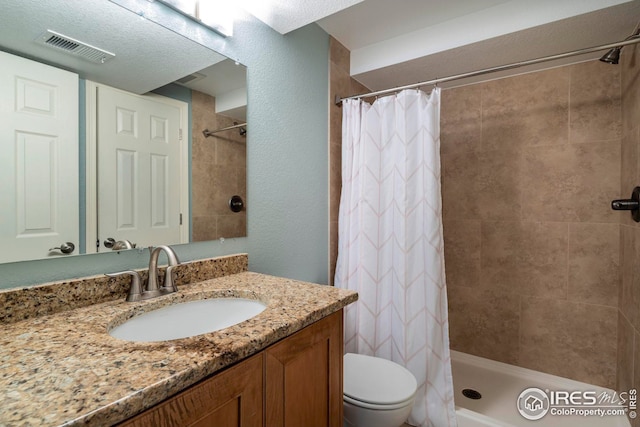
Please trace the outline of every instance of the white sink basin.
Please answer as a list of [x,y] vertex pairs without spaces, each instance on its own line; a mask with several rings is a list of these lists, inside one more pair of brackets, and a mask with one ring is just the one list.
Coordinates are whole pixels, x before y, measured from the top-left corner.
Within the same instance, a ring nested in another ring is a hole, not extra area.
[[164,341],[194,336],[223,329],[249,319],[259,314],[266,308],[265,304],[257,300],[237,298],[214,298],[185,302],[160,308],[130,319],[121,325],[109,330],[109,335],[122,340],[142,342]]

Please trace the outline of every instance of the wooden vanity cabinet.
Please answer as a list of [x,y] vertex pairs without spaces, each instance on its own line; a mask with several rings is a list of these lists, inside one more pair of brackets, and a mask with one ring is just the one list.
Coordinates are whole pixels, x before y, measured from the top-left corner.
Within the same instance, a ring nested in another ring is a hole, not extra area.
[[343,316],[340,310],[227,369],[208,378],[160,404],[120,424],[124,427],[278,427],[342,427],[342,368],[343,340],[342,336]]
[[343,408],[343,335],[342,331],[343,321],[342,310],[319,321],[266,349],[264,353],[266,378],[265,415],[266,427],[341,427]]
[[193,386],[173,397],[124,422],[119,426],[134,427],[263,427],[263,360],[262,355],[258,354]]

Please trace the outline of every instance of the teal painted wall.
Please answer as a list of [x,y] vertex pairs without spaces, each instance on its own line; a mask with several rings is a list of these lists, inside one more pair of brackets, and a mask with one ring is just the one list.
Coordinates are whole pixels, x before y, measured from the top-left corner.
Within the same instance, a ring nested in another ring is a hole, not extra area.
[[[246,65],[249,97],[248,101],[247,180],[248,237],[174,246],[182,261],[243,252],[249,252],[249,270],[258,272],[320,283],[327,283],[328,255],[328,34],[313,24],[283,36],[251,16],[244,16],[236,25],[233,37],[225,39],[200,28],[193,22],[179,22],[181,31],[193,31],[190,37]],[[148,250],[131,251],[4,264],[0,266],[0,288],[9,288],[147,266]],[[118,4],[129,0],[118,0]]]

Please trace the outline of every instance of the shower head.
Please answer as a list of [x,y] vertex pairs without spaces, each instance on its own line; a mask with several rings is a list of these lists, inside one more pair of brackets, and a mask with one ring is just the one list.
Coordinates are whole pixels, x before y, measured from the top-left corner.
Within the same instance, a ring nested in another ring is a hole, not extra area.
[[[599,59],[600,61],[611,64],[618,64],[619,62],[622,45],[611,49],[604,55]],[[626,38],[625,41],[631,39],[640,37],[640,22],[639,22],[631,35]]]
[[622,47],[617,47],[611,49],[604,55],[600,58],[600,61],[611,64],[618,64],[619,62],[620,54]]

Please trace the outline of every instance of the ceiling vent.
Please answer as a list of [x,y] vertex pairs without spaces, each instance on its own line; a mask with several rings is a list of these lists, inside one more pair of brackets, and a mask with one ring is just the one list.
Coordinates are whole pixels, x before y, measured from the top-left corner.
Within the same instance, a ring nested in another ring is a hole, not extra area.
[[187,85],[188,83],[192,83],[198,80],[200,80],[206,77],[205,75],[197,72],[188,75],[178,80],[176,80],[176,83],[183,85]]
[[37,43],[57,49],[82,58],[92,62],[102,64],[115,57],[115,54],[98,48],[58,33],[48,29],[46,32],[36,39]]

